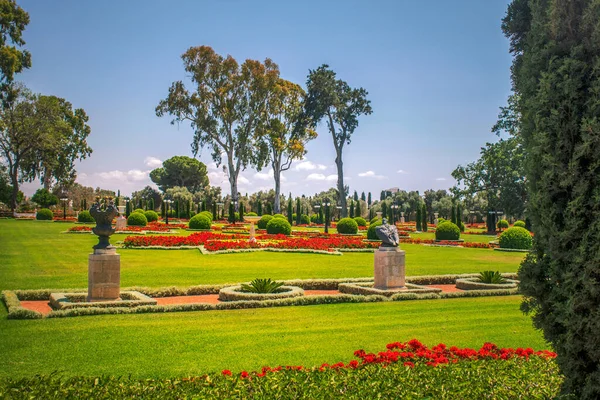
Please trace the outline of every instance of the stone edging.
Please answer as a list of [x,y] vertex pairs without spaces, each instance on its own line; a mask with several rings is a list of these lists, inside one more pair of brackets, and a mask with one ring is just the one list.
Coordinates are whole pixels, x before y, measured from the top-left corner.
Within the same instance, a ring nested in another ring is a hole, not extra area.
[[259,293],[241,292],[241,285],[237,286],[231,286],[220,289],[219,294],[219,300],[224,301],[256,301],[273,300],[303,296],[304,296],[304,291],[302,288],[294,286],[282,286],[280,287],[283,291],[275,293]]
[[464,278],[456,279],[456,288],[464,290],[483,290],[506,289],[510,289],[517,288],[519,281],[505,278],[507,283],[501,284],[490,284],[479,282],[479,277],[475,277],[471,278]]

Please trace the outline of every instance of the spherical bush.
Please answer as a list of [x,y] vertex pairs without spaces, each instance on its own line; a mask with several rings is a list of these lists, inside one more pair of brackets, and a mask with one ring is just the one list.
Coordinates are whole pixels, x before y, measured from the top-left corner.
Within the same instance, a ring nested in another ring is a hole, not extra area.
[[500,236],[499,240],[500,248],[515,249],[521,249],[526,250],[531,248],[532,244],[532,238],[530,233],[527,229],[520,227],[512,227],[505,230]]
[[259,221],[258,221],[257,225],[259,229],[266,229],[268,222],[274,218],[272,217],[274,216],[266,214],[268,215],[263,215]]
[[144,214],[148,222],[153,222],[158,221],[158,215],[155,211],[149,210],[145,212],[144,213]]
[[253,212],[248,212],[250,213],[246,213],[243,215],[248,216],[257,216],[257,213]]
[[382,222],[381,219],[377,219],[379,220],[376,220],[372,223],[370,225],[367,232],[367,239],[372,240],[379,240],[379,239],[376,234],[376,227],[381,225]]
[[449,221],[445,221],[438,225],[435,234],[437,240],[458,240],[460,237],[460,228],[455,224]]
[[381,218],[376,216],[375,218],[374,216],[374,218],[370,220],[370,225],[371,225],[377,222],[378,220],[381,224],[382,219]]
[[268,234],[279,234],[290,235],[291,231],[291,226],[289,222],[285,219],[279,218],[272,218],[267,224],[266,228]]
[[311,221],[308,215],[302,214],[301,217],[301,224],[309,225]]
[[207,216],[202,213],[200,213],[191,218],[189,222],[189,228],[192,229],[211,229],[211,221]]
[[513,225],[515,227],[517,227],[526,228],[526,224],[525,222],[521,220],[517,220]]
[[365,227],[366,225],[366,220],[364,218],[360,217],[355,217],[354,219],[359,227]]
[[95,220],[91,215],[89,211],[85,210],[78,213],[78,222],[87,223],[91,223],[95,222]]
[[137,209],[133,210],[132,213],[140,213],[144,214],[145,212],[146,211],[140,208]]
[[127,224],[131,226],[146,226],[148,221],[147,221],[146,217],[143,213],[137,212],[131,213],[127,220]]
[[336,226],[338,233],[347,234],[356,234],[358,231],[358,225],[356,221],[352,218],[343,218],[338,221]]
[[43,209],[38,210],[36,214],[36,220],[53,220],[53,212],[50,210],[46,208],[41,208]]
[[213,216],[211,212],[207,211],[203,211],[196,215],[199,215],[204,216],[209,219],[209,220],[212,224],[213,218]]
[[497,226],[498,228],[502,230],[503,229],[507,229],[509,226],[508,220],[502,219],[498,221]]
[[275,214],[274,213],[273,218],[282,218],[287,220],[287,217],[283,216],[285,215],[279,214]]

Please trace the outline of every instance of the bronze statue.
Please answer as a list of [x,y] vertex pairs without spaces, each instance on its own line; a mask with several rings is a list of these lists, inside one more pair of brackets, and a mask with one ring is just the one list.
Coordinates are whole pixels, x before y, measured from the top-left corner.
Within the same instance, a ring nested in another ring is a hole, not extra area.
[[92,247],[95,249],[100,249],[115,248],[109,244],[109,238],[115,231],[112,226],[112,220],[118,215],[118,211],[114,204],[112,197],[107,197],[102,200],[98,197],[97,197],[95,202],[90,209],[90,213],[96,222],[96,227],[93,228],[92,232],[99,237],[99,243]]
[[398,232],[396,226],[390,225],[387,223],[387,219],[383,217],[383,221],[381,225],[376,227],[375,230],[377,236],[382,242],[382,247],[398,247],[399,243],[399,237]]

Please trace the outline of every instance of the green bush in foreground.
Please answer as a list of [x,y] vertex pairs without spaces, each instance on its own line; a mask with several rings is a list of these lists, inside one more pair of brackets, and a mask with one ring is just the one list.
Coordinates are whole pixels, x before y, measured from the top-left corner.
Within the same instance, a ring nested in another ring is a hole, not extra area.
[[367,239],[372,240],[379,240],[379,239],[376,234],[376,227],[382,224],[382,220],[381,219],[377,219],[377,220],[371,222],[367,232]]
[[507,229],[501,234],[499,238],[499,242],[500,248],[515,249],[521,249],[526,250],[531,248],[532,244],[532,238],[530,233],[527,229],[520,227],[516,227],[512,227]]
[[146,217],[143,213],[137,212],[135,212],[131,214],[127,220],[127,224],[131,226],[146,226],[148,221],[147,221]]
[[267,224],[266,229],[268,234],[278,234],[291,235],[291,225],[287,219],[282,218],[274,217]]
[[288,218],[286,217],[282,214],[275,214],[271,217],[275,218],[279,218],[286,219]]
[[53,212],[50,210],[45,208],[41,208],[43,209],[38,210],[36,214],[36,220],[53,220]]
[[78,222],[85,223],[91,223],[95,222],[95,220],[91,215],[89,211],[85,210],[80,212],[79,213],[77,217],[78,221]]
[[445,221],[438,224],[435,234],[436,240],[458,240],[460,237],[460,228],[455,224],[449,221]]
[[338,233],[347,234],[356,234],[358,231],[358,225],[356,221],[352,218],[343,218],[338,221],[336,226]]
[[147,211],[145,211],[144,214],[147,220],[147,222],[153,222],[158,221],[158,215],[155,211],[149,210]]
[[207,216],[202,213],[200,213],[191,218],[188,225],[190,229],[211,229],[211,221]]
[[480,399],[553,398],[558,395],[562,378],[553,359],[533,358],[529,359],[463,361],[441,367],[431,367],[419,362],[413,367],[397,363],[389,365],[359,365],[354,369],[325,365],[308,369],[293,367],[285,368],[278,372],[237,373],[233,376],[214,374],[195,377],[164,379],[138,379],[123,377],[86,377],[64,378],[55,375],[18,379],[9,378],[0,381],[0,398],[23,399],[37,398],[50,399],[115,399],[212,398],[272,398],[283,399],[312,398],[327,399],[333,398],[360,399],[382,398],[387,399],[422,399]]
[[211,212],[207,211],[201,211],[198,215],[204,216],[208,219],[209,219],[212,224],[213,218],[213,216]]
[[354,219],[359,227],[366,227],[367,224],[365,219],[361,217],[354,217]]
[[498,229],[503,230],[508,228],[509,226],[508,220],[502,219],[498,221],[497,225]]
[[526,228],[526,224],[525,221],[519,220],[518,220],[512,225],[515,227],[519,227]]
[[265,216],[264,214],[258,222],[257,225],[259,229],[266,229],[268,223],[273,217],[272,215],[266,214]]

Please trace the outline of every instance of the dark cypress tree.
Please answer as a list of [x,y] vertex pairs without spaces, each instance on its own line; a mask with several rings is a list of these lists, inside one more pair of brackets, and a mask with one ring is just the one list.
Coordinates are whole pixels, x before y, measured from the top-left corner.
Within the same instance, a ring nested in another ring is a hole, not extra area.
[[381,206],[382,218],[387,218],[387,204],[384,200],[384,202],[382,202]]
[[421,207],[419,206],[417,206],[416,213],[416,230],[418,231],[422,231],[422,222],[421,211]]
[[139,209],[143,209],[143,205],[141,197],[138,201],[138,207]]
[[269,215],[273,215],[273,208],[271,203],[269,202],[267,202],[266,207],[266,214]]
[[130,216],[131,212],[131,202],[127,201],[126,204],[126,217],[128,218]]
[[217,205],[216,201],[213,201],[212,204],[212,211],[213,219],[216,220],[218,219],[217,210]]
[[155,203],[154,198],[151,198],[150,201],[150,210],[154,211],[156,209],[155,207]]
[[350,203],[350,207],[349,211],[350,209],[349,216],[350,218],[354,218],[354,200],[352,199]]
[[361,194],[361,195],[360,199],[365,202],[366,202],[366,198],[364,190]]
[[455,224],[456,224],[456,213],[455,206],[453,203],[451,210],[451,222]]
[[259,200],[257,203],[257,214],[258,216],[262,216],[262,202]]
[[235,208],[233,202],[230,202],[229,207],[229,209],[228,222],[232,224],[235,223]]
[[381,191],[380,196],[380,201],[384,201],[386,197],[386,193],[385,191]]
[[287,212],[287,217],[288,221],[292,226],[293,222],[293,205],[291,195],[291,193],[288,199]]
[[323,224],[324,222],[324,217],[323,212],[324,214],[323,207],[323,206],[319,208],[319,217],[318,222],[319,224]]
[[196,212],[198,215],[201,211],[201,204],[202,202],[201,201],[197,203],[197,208]]
[[299,196],[296,200],[296,225],[300,225],[301,223],[301,214],[302,216],[301,209],[301,204]]
[[462,220],[462,212],[461,208],[459,204],[457,204],[456,209],[456,223],[459,227],[460,228]]
[[356,190],[355,190],[353,195],[353,199],[355,202],[358,201],[358,195]]
[[163,200],[161,203],[161,214],[162,218],[165,218],[166,214],[165,202]]
[[520,290],[524,297],[522,309],[532,315],[535,326],[543,330],[544,337],[558,354],[557,363],[564,378],[562,392],[578,399],[600,399],[600,211],[598,199],[600,195],[600,3],[590,0],[570,0],[536,1],[512,0],[501,26],[509,39],[514,58],[511,73],[515,94],[498,125],[521,140],[526,158],[526,174],[529,200],[527,209],[535,237],[533,251],[526,257],[519,270]]
[[355,208],[354,215],[356,217],[360,217],[361,215],[361,210],[360,203],[358,200],[355,204]]
[[244,222],[244,219],[243,219],[245,208],[244,203],[241,203],[240,201],[239,208],[239,220],[240,222]]
[[373,214],[373,209],[371,208],[369,208],[369,221],[373,219],[374,215]]
[[368,192],[368,196],[367,203],[369,208],[371,207],[372,201],[371,192]]
[[428,231],[427,214],[427,209],[426,204],[423,204],[422,208],[421,217],[422,218],[421,227],[423,232],[427,232]]

